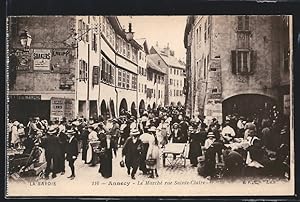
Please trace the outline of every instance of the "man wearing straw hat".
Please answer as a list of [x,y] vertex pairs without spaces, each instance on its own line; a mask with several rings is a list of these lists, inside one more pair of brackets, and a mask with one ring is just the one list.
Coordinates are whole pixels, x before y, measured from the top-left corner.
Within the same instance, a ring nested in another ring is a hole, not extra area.
[[75,171],[74,162],[76,161],[78,154],[78,142],[76,138],[75,139],[76,130],[75,132],[72,128],[71,130],[67,130],[66,133],[69,139],[67,144],[66,147],[66,158],[69,163],[69,167],[71,168],[71,175],[67,178],[70,178],[72,181],[75,177]]
[[[46,179],[50,178],[49,177],[50,172],[52,171],[52,178],[55,178],[57,173],[58,173],[60,168],[59,169],[60,150],[60,146],[59,139],[56,135],[58,131],[55,127],[52,126],[48,129],[46,138],[42,139],[41,144],[41,148],[42,146],[45,150],[45,156],[47,164],[45,172]],[[52,170],[51,168],[52,166]]]
[[[125,143],[122,152],[122,157],[124,162],[125,159],[125,163],[127,168],[127,173],[129,176],[130,174],[132,179],[135,179],[135,175],[140,164],[142,148],[142,142],[138,137],[140,133],[138,129],[137,129],[130,131],[130,136],[132,136],[128,138]],[[131,169],[132,167],[132,171]]]

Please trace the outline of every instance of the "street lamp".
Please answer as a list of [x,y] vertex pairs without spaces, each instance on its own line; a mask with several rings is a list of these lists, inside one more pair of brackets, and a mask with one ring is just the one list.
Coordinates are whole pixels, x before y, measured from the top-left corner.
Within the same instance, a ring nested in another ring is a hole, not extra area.
[[25,30],[20,34],[19,38],[20,36],[20,42],[24,49],[29,49],[29,48],[31,44],[32,39],[31,35],[29,35],[27,30]]
[[134,32],[132,32],[132,23],[129,23],[129,29],[127,33],[126,31],[126,39],[129,41],[133,40]]

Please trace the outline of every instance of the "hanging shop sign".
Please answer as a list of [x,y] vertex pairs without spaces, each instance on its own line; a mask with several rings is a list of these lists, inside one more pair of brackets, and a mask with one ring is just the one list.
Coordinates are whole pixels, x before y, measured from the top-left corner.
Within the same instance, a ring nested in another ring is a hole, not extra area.
[[41,100],[41,95],[9,95],[9,99],[14,100]]
[[33,69],[36,70],[50,70],[51,52],[51,50],[49,49],[34,49],[33,56]]
[[61,119],[64,117],[65,105],[64,107],[65,103],[65,99],[63,98],[51,98],[51,107],[50,116],[51,120],[60,119]]

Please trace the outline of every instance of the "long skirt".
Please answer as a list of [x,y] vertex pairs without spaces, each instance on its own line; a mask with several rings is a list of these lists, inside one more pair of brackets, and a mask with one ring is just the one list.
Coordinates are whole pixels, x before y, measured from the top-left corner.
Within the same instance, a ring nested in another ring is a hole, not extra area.
[[100,158],[100,167],[99,171],[104,178],[107,178],[112,177],[112,158],[111,158],[104,156]]
[[200,142],[191,142],[190,144],[190,148],[188,157],[190,160],[191,164],[196,165],[198,164],[198,157],[202,155],[202,152]]

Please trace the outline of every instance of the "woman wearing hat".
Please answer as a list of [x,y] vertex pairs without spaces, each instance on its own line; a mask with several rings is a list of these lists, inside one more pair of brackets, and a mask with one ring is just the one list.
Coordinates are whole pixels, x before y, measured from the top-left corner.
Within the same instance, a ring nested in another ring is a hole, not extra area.
[[150,128],[149,131],[153,137],[152,141],[148,143],[150,144],[149,145],[146,156],[146,160],[152,160],[154,163],[150,165],[148,164],[146,164],[148,169],[150,170],[150,178],[154,178],[154,173],[157,178],[158,176],[158,169],[160,157],[159,153],[159,149],[158,140],[156,134],[156,129],[154,126]]
[[[140,164],[141,155],[142,149],[142,142],[138,137],[140,133],[139,130],[134,130],[130,132],[130,134],[131,136],[127,139],[122,150],[122,157],[125,161],[126,166],[128,175],[131,175],[131,179],[135,179],[135,175]],[[131,170],[132,167],[132,172]]]
[[[55,127],[52,126],[48,129],[46,137],[41,140],[41,142],[40,146],[44,148],[45,150],[45,156],[47,164],[46,168],[45,173],[46,178],[50,178],[49,177],[50,172],[52,172],[52,178],[55,178],[57,173],[61,172],[60,171],[59,165],[60,153],[60,146],[59,139],[56,135],[58,131]],[[51,170],[51,166],[52,164],[52,168]]]
[[[88,128],[89,135],[88,136],[88,142],[89,144],[99,140],[99,138],[97,132],[95,130],[98,125],[89,125]],[[91,148],[92,150],[92,155],[91,166],[95,166],[97,162],[97,158],[96,153],[95,153],[93,148]]]
[[158,129],[158,133],[157,137],[159,141],[159,142],[162,146],[163,148],[168,142],[168,135],[170,131],[169,126],[169,125],[170,124],[166,123],[164,117],[163,119],[162,117],[161,122],[157,128]]
[[117,152],[116,154],[117,149],[117,145],[115,141],[110,133],[106,133],[106,138],[104,138],[101,142],[99,146],[100,152],[100,166],[99,171],[104,178],[107,178],[112,177],[112,161],[113,155],[113,151],[116,158]]
[[78,154],[78,142],[76,138],[75,137],[76,131],[75,131],[71,129],[66,131],[66,135],[67,135],[69,139],[66,146],[66,158],[69,163],[69,166],[71,170],[71,175],[67,178],[70,178],[72,181],[75,177],[75,171],[74,162],[76,161]]
[[12,126],[11,129],[11,144],[14,148],[16,146],[19,141],[18,128],[18,127],[20,123],[18,121],[14,121]]

